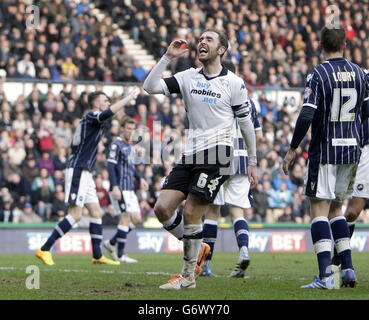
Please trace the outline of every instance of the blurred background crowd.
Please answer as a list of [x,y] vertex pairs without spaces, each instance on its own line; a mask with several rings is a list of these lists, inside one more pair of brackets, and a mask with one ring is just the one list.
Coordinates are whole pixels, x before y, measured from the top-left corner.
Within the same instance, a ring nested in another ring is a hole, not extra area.
[[[369,0],[340,2],[291,0],[281,1],[253,0],[152,0],[108,0],[92,1],[106,15],[100,22],[92,12],[91,1],[43,0],[38,1],[16,0],[1,0],[0,6],[0,76],[4,81],[38,79],[62,82],[82,80],[109,83],[123,82],[140,84],[148,73],[134,57],[130,56],[118,34],[118,29],[127,30],[136,43],[142,44],[157,60],[161,57],[172,40],[178,37],[186,39],[190,50],[188,55],[171,64],[172,73],[199,66],[196,56],[196,42],[203,30],[214,27],[224,30],[229,38],[228,58],[236,67],[236,73],[244,79],[251,96],[256,101],[263,130],[263,141],[258,147],[258,163],[259,183],[254,190],[254,208],[246,212],[248,220],[258,222],[309,222],[309,203],[303,192],[309,135],[304,139],[289,178],[281,172],[281,161],[288,148],[297,114],[290,111],[287,105],[279,106],[267,99],[267,94],[256,95],[254,90],[277,90],[294,88],[302,92],[307,72],[322,62],[319,46],[319,31],[330,16],[325,11],[328,6],[334,4],[340,9],[340,22],[346,27],[347,45],[343,55],[364,68],[369,68]],[[53,93],[50,86],[46,93],[39,90],[36,85],[28,96],[20,95],[14,103],[10,103],[0,82],[0,180],[1,184],[0,205],[0,222],[31,222],[56,221],[65,215],[63,173],[70,150],[71,139],[81,117],[88,108],[86,92],[78,94],[73,84],[69,90],[65,85],[58,95]],[[153,146],[164,141],[166,130],[174,129],[184,132],[186,125],[186,115],[182,100],[174,95],[160,99],[145,94],[142,89],[135,105],[126,106],[125,113],[137,119],[138,128],[150,132],[148,138]],[[160,190],[162,180],[172,168],[171,162],[161,163],[159,154],[152,152],[150,166],[141,161],[137,166],[149,184],[150,190],[137,190],[144,221],[154,216],[152,209]],[[109,144],[120,132],[119,121],[113,120],[108,125],[107,134],[99,148],[95,173],[97,190],[101,204],[106,212],[102,223],[113,225],[117,222],[108,198],[109,182],[106,166],[106,155]],[[40,20],[37,29],[26,28],[26,7],[33,4],[40,8]],[[161,132],[155,132],[154,121],[162,122]],[[227,206],[222,209],[222,220],[227,220]],[[112,102],[119,98],[114,94]]]

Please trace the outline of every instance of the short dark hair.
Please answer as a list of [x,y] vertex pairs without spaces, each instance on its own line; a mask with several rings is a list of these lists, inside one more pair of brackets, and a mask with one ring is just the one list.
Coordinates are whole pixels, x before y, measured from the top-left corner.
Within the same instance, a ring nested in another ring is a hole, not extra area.
[[129,116],[124,116],[120,123],[121,123],[121,127],[125,127],[126,124],[136,124],[136,120],[133,118]]
[[93,92],[88,95],[88,103],[91,107],[95,99],[101,95],[104,95],[109,99],[107,95],[104,92],[100,91],[95,91],[97,92]]
[[343,50],[346,38],[346,32],[344,28],[341,25],[337,28],[328,28],[326,25],[321,31],[321,40],[322,48],[323,48],[325,52],[330,53],[339,52]]
[[[213,28],[209,28],[205,30],[204,29],[203,33],[208,32],[213,32],[217,34],[219,34],[218,35],[220,46],[224,46],[226,48],[225,53],[228,49],[228,39],[227,35],[223,32],[217,29]],[[221,56],[222,58],[224,54],[222,54]]]

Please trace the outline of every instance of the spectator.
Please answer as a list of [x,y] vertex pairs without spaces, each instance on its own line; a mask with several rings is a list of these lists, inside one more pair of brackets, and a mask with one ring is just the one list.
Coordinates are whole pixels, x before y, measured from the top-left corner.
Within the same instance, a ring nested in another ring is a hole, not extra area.
[[28,77],[35,78],[36,74],[36,72],[34,64],[31,60],[31,54],[29,53],[25,53],[22,60],[19,61],[17,65],[17,72],[23,77]]
[[33,211],[32,206],[30,203],[26,203],[24,206],[23,212],[21,214],[19,218],[19,222],[24,223],[38,223],[42,222],[42,219]]
[[64,147],[60,147],[58,150],[57,154],[52,157],[55,171],[63,171],[66,167],[67,161],[67,157],[66,148]]
[[56,192],[52,204],[50,219],[48,220],[55,222],[62,220],[64,218],[67,211],[68,206],[64,201],[64,199],[65,195],[63,191],[58,191],[60,192]]
[[7,187],[3,187],[1,188],[0,209],[0,222],[8,223],[13,222],[13,199]]
[[52,204],[54,197],[53,193],[50,188],[48,178],[42,178],[41,181],[41,186],[32,192],[32,203],[35,207],[37,214],[41,217],[43,221],[45,221],[49,220],[51,214]]
[[287,185],[284,181],[280,185],[279,189],[276,191],[272,189],[270,193],[269,199],[269,205],[273,212],[272,222],[278,221],[279,217],[284,213],[284,208],[285,210],[286,206],[290,205],[292,201],[292,193],[291,191],[287,189]]
[[31,157],[27,159],[26,159],[25,163],[22,169],[22,174],[28,181],[32,181],[39,175],[40,169],[38,166],[36,161],[35,158]]
[[48,185],[51,192],[52,193],[56,192],[55,191],[55,184],[53,179],[49,174],[47,169],[45,168],[41,168],[38,176],[33,180],[31,187],[32,191],[36,191],[38,189],[42,187],[42,179],[47,179],[48,181]]
[[9,177],[8,181],[7,186],[14,200],[14,206],[20,208],[22,208],[25,203],[30,201],[31,195],[31,190],[29,181],[24,177],[19,174],[15,173],[14,173]]
[[133,65],[132,71],[133,75],[135,78],[137,82],[142,82],[146,76],[147,74],[147,73],[143,67],[140,64],[138,60],[134,60]]
[[12,162],[15,166],[19,166],[23,161],[26,157],[26,152],[24,148],[20,145],[20,141],[18,140],[16,140],[14,144],[15,145],[8,149],[8,156],[13,160]]
[[38,165],[40,169],[44,169],[44,168],[48,171],[48,175],[52,176],[54,172],[54,163],[49,152],[46,151],[42,153],[42,157],[38,159]]

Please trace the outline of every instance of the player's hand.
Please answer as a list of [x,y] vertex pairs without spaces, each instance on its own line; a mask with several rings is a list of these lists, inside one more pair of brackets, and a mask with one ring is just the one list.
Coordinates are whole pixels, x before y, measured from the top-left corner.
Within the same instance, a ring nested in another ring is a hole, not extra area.
[[113,197],[115,200],[120,201],[122,198],[122,194],[118,186],[114,186],[112,190]]
[[254,189],[256,186],[258,182],[257,171],[256,166],[253,166],[249,165],[247,171],[248,169],[248,178],[251,185],[251,189]]
[[140,180],[140,185],[141,189],[145,190],[143,191],[147,191],[149,190],[149,186],[146,180],[142,178]]
[[190,50],[188,49],[187,48],[187,41],[183,39],[179,39],[171,42],[165,54],[166,57],[170,59],[176,58],[181,56],[188,52]]
[[140,89],[136,86],[134,86],[131,90],[127,96],[127,97],[129,100],[130,101],[136,99],[140,92]]
[[293,162],[296,156],[296,149],[292,149],[290,148],[287,153],[283,161],[283,170],[286,176],[287,174],[288,176],[288,169]]

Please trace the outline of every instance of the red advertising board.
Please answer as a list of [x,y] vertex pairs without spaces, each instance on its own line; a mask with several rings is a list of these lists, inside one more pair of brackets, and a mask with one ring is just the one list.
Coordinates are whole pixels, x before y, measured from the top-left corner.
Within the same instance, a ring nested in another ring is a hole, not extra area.
[[57,252],[60,253],[91,253],[92,251],[91,239],[90,234],[86,232],[84,233],[79,233],[71,232],[73,233],[69,233],[65,234],[62,238],[58,239],[57,248]]
[[183,242],[177,239],[176,237],[169,233],[167,233],[166,240],[166,252],[170,253],[179,252],[183,252]]
[[306,251],[306,237],[305,232],[272,232],[270,242],[270,251],[275,252],[302,252]]

